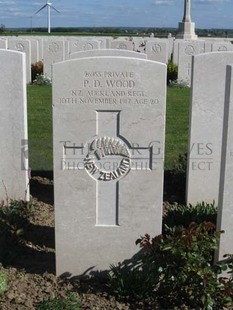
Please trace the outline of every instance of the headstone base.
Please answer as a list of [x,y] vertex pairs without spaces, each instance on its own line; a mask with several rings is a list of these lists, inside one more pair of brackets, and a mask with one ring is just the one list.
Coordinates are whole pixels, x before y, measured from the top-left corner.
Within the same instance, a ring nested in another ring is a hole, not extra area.
[[197,40],[198,36],[195,33],[195,23],[191,22],[180,22],[179,25],[179,30],[177,36],[176,34],[176,39],[196,40]]

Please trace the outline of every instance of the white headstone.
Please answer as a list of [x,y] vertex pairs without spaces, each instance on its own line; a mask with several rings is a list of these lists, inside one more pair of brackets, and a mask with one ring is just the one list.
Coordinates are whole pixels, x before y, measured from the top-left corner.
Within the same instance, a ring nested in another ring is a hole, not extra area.
[[204,52],[207,53],[212,52],[213,43],[212,40],[207,40],[209,41],[205,41],[204,48]]
[[146,59],[147,57],[147,55],[143,53],[140,53],[132,51],[124,50],[110,49],[107,49],[103,50],[93,50],[78,52],[70,54],[70,59],[75,59],[89,57],[107,56],[111,56],[128,57]]
[[203,47],[204,49],[204,42],[197,41],[193,41],[187,42],[184,41],[179,43],[179,47],[178,68],[178,80],[187,82],[187,85],[190,86],[192,69],[192,56],[196,55],[201,53],[202,49]]
[[226,65],[233,62],[233,52],[227,52],[222,53],[218,52],[213,52],[200,55],[194,56],[193,60],[192,93],[190,110],[189,139],[189,148],[187,182],[187,203],[195,204],[203,201],[211,203],[214,201],[218,203],[220,168],[222,140],[223,117],[224,105],[225,87]]
[[212,51],[215,52],[220,52],[233,51],[233,45],[229,42],[214,42],[212,45]]
[[146,45],[146,40],[142,38],[143,39],[134,38],[132,43],[133,45],[133,50],[136,52],[145,53]]
[[168,60],[168,44],[164,42],[156,41],[150,41],[146,42],[146,52],[148,59],[160,62],[167,64]]
[[0,128],[0,146],[1,150],[0,167],[1,182],[0,183],[0,200],[6,202],[7,199],[18,199],[29,200],[28,158],[27,113],[26,77],[26,54],[17,52],[5,50],[0,50],[0,62],[1,66],[0,75],[0,88],[1,100],[0,111],[1,117]]
[[31,40],[31,64],[38,62],[40,60],[39,57],[39,44],[38,40]]
[[111,47],[109,48],[114,49],[130,50],[133,50],[133,43],[132,41],[122,40],[113,40],[112,42],[111,40],[111,45],[110,45]]
[[147,233],[154,236],[161,233],[164,143],[166,95],[166,65],[142,59],[117,57],[94,57],[68,61],[54,65],[53,82],[53,122],[54,144],[54,174],[56,221],[56,266],[58,275],[68,272],[74,275],[80,275],[93,270],[108,270],[110,265],[130,258],[139,250],[134,241],[141,235]]
[[98,49],[100,48],[100,41],[94,40],[85,40],[81,39],[83,40],[70,40],[69,43],[69,52],[72,53],[81,51],[85,51],[89,50]]
[[225,109],[224,114],[223,140],[222,149],[222,155],[221,168],[220,179],[219,202],[218,206],[217,227],[217,231],[224,231],[220,238],[219,251],[218,249],[217,258],[218,260],[222,260],[224,255],[233,253],[233,227],[232,223],[233,211],[232,205],[233,197],[232,184],[233,186],[233,66],[227,66],[226,85]]
[[13,50],[19,51],[20,52],[24,52],[26,55],[26,82],[29,83],[31,82],[31,43],[29,40],[15,39],[9,38],[8,41],[8,49]]
[[[180,39],[176,39],[174,42],[173,51],[173,55],[172,60],[174,64],[178,65],[179,55],[179,43],[184,41]],[[189,41],[192,42],[194,41]]]
[[7,47],[7,40],[1,39],[0,40],[0,49],[6,49]]
[[65,58],[65,45],[63,40],[44,40],[43,45],[43,57],[44,69],[44,73],[47,77],[52,78],[52,66],[53,64],[64,60]]

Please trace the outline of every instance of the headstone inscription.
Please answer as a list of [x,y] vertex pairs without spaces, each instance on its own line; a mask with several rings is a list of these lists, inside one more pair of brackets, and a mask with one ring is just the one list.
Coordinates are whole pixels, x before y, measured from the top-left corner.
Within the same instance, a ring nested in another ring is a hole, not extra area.
[[53,119],[54,141],[54,176],[56,216],[56,260],[57,276],[67,272],[78,275],[95,270],[108,270],[110,264],[117,263],[130,258],[139,250],[134,241],[144,233],[155,235],[161,233],[163,176],[166,82],[166,65],[142,59],[118,57],[94,57],[66,61],[54,65],[53,80]]
[[29,200],[28,158],[27,113],[26,80],[26,56],[24,53],[6,50],[0,50],[0,61],[1,65],[0,76],[1,84],[0,82],[1,103],[0,110],[1,114],[0,131],[0,144],[1,150],[0,173],[1,177],[0,188],[0,200],[6,202],[7,199],[18,199]]
[[226,94],[225,98],[224,121],[223,133],[222,156],[221,165],[220,180],[218,212],[217,221],[217,231],[224,231],[224,233],[220,236],[220,240],[218,252],[216,256],[217,260],[222,260],[225,254],[233,254],[233,228],[232,221],[233,211],[232,207],[233,195],[232,189],[233,179],[233,106],[232,102],[233,96],[233,68],[232,64],[227,66],[226,83]]
[[192,89],[190,112],[188,164],[186,196],[188,203],[195,204],[204,201],[210,203],[214,202],[218,204],[219,183],[220,173],[221,152],[222,142],[223,117],[225,90],[226,64],[233,63],[233,52],[213,52],[193,56]]

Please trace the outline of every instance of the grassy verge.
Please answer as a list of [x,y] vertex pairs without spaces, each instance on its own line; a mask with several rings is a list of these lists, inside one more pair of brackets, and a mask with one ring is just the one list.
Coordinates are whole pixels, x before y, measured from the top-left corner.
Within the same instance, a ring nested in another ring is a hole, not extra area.
[[[28,86],[28,116],[29,138],[29,154],[30,166],[33,170],[52,171],[52,103],[51,86]],[[187,152],[188,134],[188,127],[189,101],[190,89],[186,89],[168,88],[167,95],[167,105],[166,128],[166,139],[165,162],[165,169],[171,169],[174,160],[176,160],[180,154]]]
[[52,161],[53,163],[52,156],[53,158],[52,149],[52,94],[52,90],[50,86],[33,86],[29,85],[27,89],[28,97],[28,125],[29,147],[29,163],[32,170],[43,171],[51,171],[53,166]]
[[171,169],[172,167],[173,161],[178,159],[179,154],[183,154],[187,152],[188,138],[189,111],[189,104],[190,88],[168,88],[167,95],[167,103],[166,126],[166,132],[165,155],[165,169]]

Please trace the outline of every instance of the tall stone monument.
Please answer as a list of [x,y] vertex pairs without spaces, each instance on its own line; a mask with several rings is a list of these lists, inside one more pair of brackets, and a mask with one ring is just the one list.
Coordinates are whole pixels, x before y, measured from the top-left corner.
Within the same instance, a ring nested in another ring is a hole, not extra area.
[[197,35],[195,33],[195,23],[191,22],[191,13],[190,15],[191,7],[191,0],[185,0],[184,3],[184,16],[182,22],[179,23],[179,27],[177,36],[175,37],[178,39],[195,40],[197,39]]

